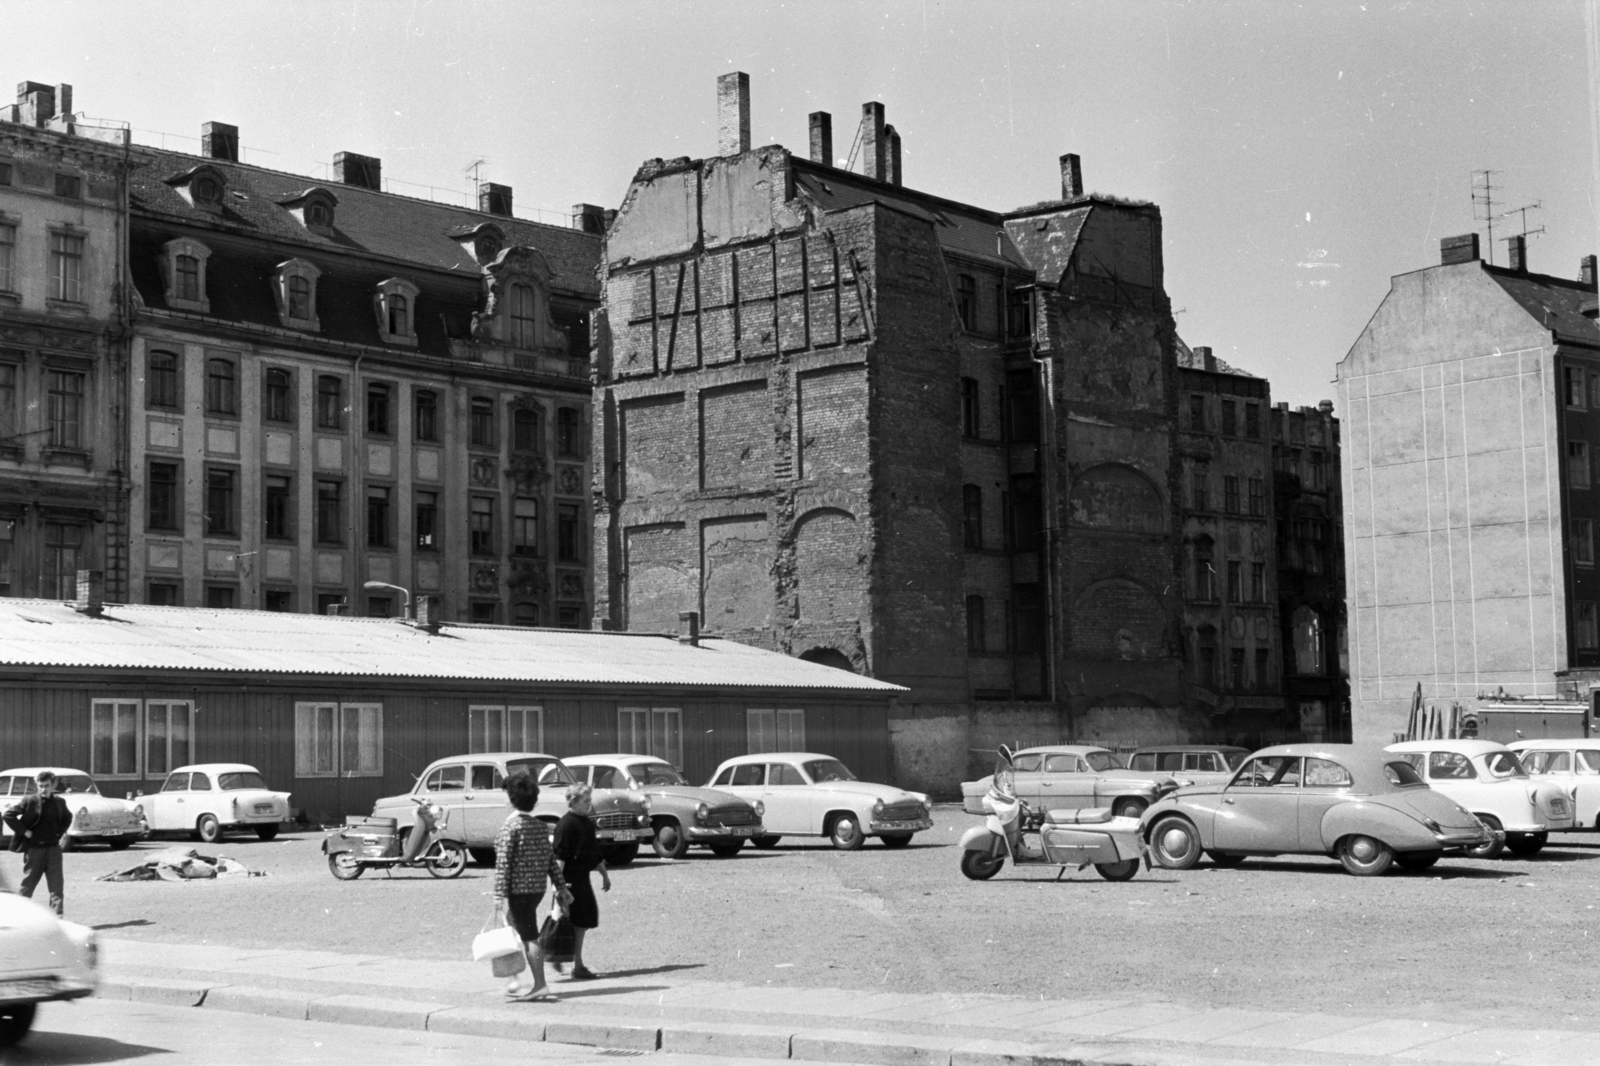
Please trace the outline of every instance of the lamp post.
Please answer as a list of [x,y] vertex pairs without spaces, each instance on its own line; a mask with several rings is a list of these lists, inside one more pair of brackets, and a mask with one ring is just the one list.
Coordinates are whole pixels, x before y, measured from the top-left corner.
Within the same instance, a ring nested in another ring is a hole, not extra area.
[[367,590],[380,589],[390,589],[401,592],[405,597],[403,616],[407,620],[411,619],[411,594],[409,590],[403,587],[382,581],[366,581],[362,587]]

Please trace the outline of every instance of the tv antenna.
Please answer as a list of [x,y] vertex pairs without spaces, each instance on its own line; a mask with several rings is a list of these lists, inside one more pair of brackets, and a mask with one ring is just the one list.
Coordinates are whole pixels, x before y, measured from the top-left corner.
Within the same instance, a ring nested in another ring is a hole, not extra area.
[[464,168],[463,173],[469,175],[475,191],[480,182],[482,169],[486,166],[489,161],[486,157],[481,157],[474,160]]
[[1522,228],[1520,233],[1503,239],[1508,242],[1517,236],[1526,237],[1545,233],[1545,227],[1541,225],[1533,229],[1527,228],[1527,212],[1531,210],[1542,210],[1542,201],[1536,201],[1527,205],[1502,212],[1498,217],[1507,218],[1513,215],[1519,215]]
[[1473,172],[1471,192],[1475,221],[1485,222],[1487,227],[1489,263],[1493,266],[1494,232],[1494,223],[1497,217],[1494,207],[1494,195],[1493,176],[1501,172],[1487,169]]

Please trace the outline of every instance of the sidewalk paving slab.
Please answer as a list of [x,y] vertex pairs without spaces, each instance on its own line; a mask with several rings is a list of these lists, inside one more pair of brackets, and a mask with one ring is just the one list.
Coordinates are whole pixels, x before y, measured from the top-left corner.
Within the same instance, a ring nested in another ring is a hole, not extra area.
[[791,1042],[791,1058],[824,1062],[856,1062],[892,1066],[950,1066],[953,1042],[947,1038],[927,1037],[908,1034],[899,1035],[836,1029],[820,1029],[795,1033]]
[[357,995],[336,995],[311,1000],[308,1006],[308,1020],[418,1030],[426,1030],[429,1014],[452,1007],[447,1003],[402,1000],[397,998]]
[[938,1016],[937,1023],[947,1025],[970,1025],[992,1028],[1023,1029],[1133,1005],[1127,1000],[1066,1000],[1036,1001],[1007,999],[1003,1001],[986,1003]]
[[1542,1048],[1505,1060],[1512,1066],[1593,1066],[1600,1061],[1600,1035],[1585,1033],[1576,1038],[1563,1041],[1551,1047]]
[[309,1018],[309,1004],[315,997],[305,993],[237,985],[217,987],[208,992],[202,1007],[302,1020]]
[[1294,1046],[1297,1050],[1326,1051],[1346,1054],[1389,1055],[1421,1045],[1461,1034],[1473,1028],[1466,1025],[1399,1019],[1390,1019],[1372,1022],[1364,1026],[1311,1040]]
[[662,1051],[695,1054],[712,1054],[746,1059],[751,1058],[786,1059],[790,1057],[793,1028],[787,1027],[690,1022],[662,1024],[660,1034]]
[[859,1016],[860,1020],[880,1020],[898,1022],[918,1022],[941,1018],[945,1015],[983,1006],[996,1005],[1001,1009],[1015,1001],[1013,997],[996,994],[952,993],[929,993],[918,997],[919,1002],[893,1007]]
[[184,1007],[198,1007],[205,1001],[208,992],[227,983],[223,981],[200,981],[169,979],[147,979],[139,982],[131,987],[129,998],[134,1001]]
[[1282,1022],[1257,1027],[1228,1036],[1220,1037],[1208,1042],[1214,1046],[1289,1049],[1326,1037],[1352,1030],[1371,1023],[1376,1020],[1368,1017],[1353,1017],[1314,1013],[1292,1017]]
[[1410,1061],[1429,1061],[1468,1064],[1488,1063],[1499,1064],[1517,1057],[1553,1047],[1564,1041],[1589,1035],[1578,1031],[1560,1030],[1521,1030],[1502,1028],[1481,1028],[1398,1053],[1394,1058]]
[[1056,1048],[1005,1040],[978,1040],[959,1044],[951,1049],[951,1066],[1080,1066],[1083,1059],[1078,1049],[1068,1047]]
[[1196,1009],[1169,1003],[1148,1003],[1127,1005],[1086,1014],[1080,1016],[1030,1027],[1033,1032],[1071,1036],[1109,1036],[1177,1020],[1197,1013]]
[[1256,1011],[1225,1008],[1185,1016],[1145,1028],[1132,1030],[1119,1034],[1122,1038],[1187,1043],[1204,1043],[1271,1024],[1284,1022],[1296,1016],[1287,1012]]
[[546,1039],[547,1016],[526,1011],[515,1011],[504,1009],[465,1007],[452,1007],[429,1014],[427,1018],[427,1030],[460,1035],[482,1036],[540,1042]]

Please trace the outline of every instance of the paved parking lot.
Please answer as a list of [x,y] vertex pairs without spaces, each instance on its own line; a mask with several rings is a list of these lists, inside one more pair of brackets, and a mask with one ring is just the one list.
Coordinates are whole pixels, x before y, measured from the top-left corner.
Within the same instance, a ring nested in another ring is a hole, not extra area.
[[[1534,1016],[1552,1025],[1588,1018],[1600,982],[1595,975],[1600,835],[1559,837],[1533,860],[1445,861],[1426,873],[1350,878],[1333,859],[1250,860],[1233,870],[1151,871],[1121,885],[1104,882],[1090,868],[1056,883],[1047,868],[1006,869],[990,883],[970,883],[958,872],[954,841],[977,817],[941,807],[931,830],[902,852],[871,843],[859,853],[837,853],[822,843],[786,841],[777,849],[720,860],[698,851],[676,864],[645,857],[617,875],[591,948],[591,966],[605,971],[674,964],[686,979],[907,991],[985,991],[1063,998],[1097,995],[1272,1010],[1308,1010],[1525,1025]],[[69,917],[105,929],[108,936],[251,946],[288,946],[429,958],[462,958],[490,906],[491,870],[474,867],[456,881],[436,881],[420,871],[341,884],[327,872],[315,832],[287,834],[271,844],[240,837],[215,849],[269,875],[226,883],[107,883],[90,878],[133,862],[154,843],[115,853],[97,849],[67,855]],[[19,859],[7,853],[0,863],[14,885]]]

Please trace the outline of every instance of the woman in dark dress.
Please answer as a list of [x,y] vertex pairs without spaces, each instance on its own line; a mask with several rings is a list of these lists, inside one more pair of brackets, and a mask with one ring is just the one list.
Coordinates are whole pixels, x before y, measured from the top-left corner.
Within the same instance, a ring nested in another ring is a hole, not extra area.
[[577,784],[568,789],[569,810],[558,823],[554,835],[554,855],[563,862],[562,875],[572,896],[567,913],[574,929],[574,941],[572,979],[590,980],[596,975],[583,964],[583,949],[586,932],[599,925],[598,905],[590,879],[591,872],[597,869],[601,875],[603,891],[610,892],[611,882],[601,852],[593,819],[592,789],[587,784]]

